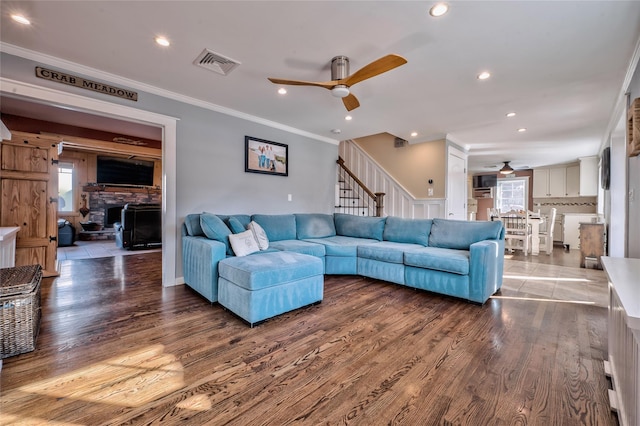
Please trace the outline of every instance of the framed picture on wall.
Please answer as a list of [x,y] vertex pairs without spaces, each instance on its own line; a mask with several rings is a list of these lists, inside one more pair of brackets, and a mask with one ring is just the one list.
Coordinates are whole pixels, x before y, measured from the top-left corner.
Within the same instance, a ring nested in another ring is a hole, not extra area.
[[284,176],[288,176],[288,145],[265,140],[248,136],[245,136],[245,172],[257,173]]

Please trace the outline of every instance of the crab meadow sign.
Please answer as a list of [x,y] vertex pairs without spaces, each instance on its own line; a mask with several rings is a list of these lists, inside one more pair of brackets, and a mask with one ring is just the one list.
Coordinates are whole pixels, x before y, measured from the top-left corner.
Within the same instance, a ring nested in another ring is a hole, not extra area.
[[35,72],[37,77],[56,82],[65,84],[114,96],[133,101],[137,101],[138,97],[137,92],[101,83],[76,76],[40,67],[35,67]]

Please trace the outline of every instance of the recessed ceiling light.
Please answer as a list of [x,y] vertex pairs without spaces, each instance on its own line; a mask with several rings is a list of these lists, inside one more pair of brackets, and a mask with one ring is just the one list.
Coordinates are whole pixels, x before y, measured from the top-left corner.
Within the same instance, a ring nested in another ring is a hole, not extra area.
[[514,112],[510,112],[506,114],[506,117],[513,117],[517,114]]
[[416,132],[412,132],[411,135],[411,137],[415,137],[419,134]]
[[171,44],[170,43],[168,39],[164,37],[160,36],[159,36],[155,38],[156,43],[162,46],[167,47]]
[[476,77],[480,80],[484,80],[488,79],[491,75],[489,72],[485,71],[481,73]]
[[341,130],[336,128],[334,129],[333,130],[332,128],[331,133],[336,134],[340,134],[341,132]]
[[279,88],[278,91],[279,94],[283,95],[287,93],[287,90],[284,88]]
[[22,15],[16,14],[12,14],[11,17],[15,22],[26,25],[30,25],[31,21]]
[[352,116],[348,115],[346,117],[345,115],[345,120],[349,121],[352,120]]
[[429,14],[434,17],[439,17],[447,13],[448,9],[448,5],[445,3],[438,3],[432,7],[429,11]]
[[518,132],[525,132],[528,130],[525,128],[520,128],[519,127]]

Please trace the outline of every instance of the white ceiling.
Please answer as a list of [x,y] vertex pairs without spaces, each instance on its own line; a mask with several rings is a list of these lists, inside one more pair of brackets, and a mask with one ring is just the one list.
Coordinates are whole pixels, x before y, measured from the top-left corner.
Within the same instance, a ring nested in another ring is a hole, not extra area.
[[[446,137],[469,150],[469,171],[490,171],[486,167],[511,159],[513,167],[532,167],[574,161],[579,157],[597,154],[623,87],[623,83],[640,36],[640,1],[451,1],[449,14],[439,18],[429,17],[428,10],[434,2],[412,1],[257,1],[117,1],[1,1],[1,38],[3,50],[15,52],[17,47],[49,55],[246,114],[283,124],[324,138],[347,139],[387,132],[415,143]],[[389,52],[405,56],[408,64],[351,87],[362,105],[351,113],[353,120],[346,122],[343,103],[324,88],[289,86],[286,96],[277,95],[277,88],[266,77],[316,81],[330,81],[330,59],[338,54],[350,57],[352,73]],[[205,47],[242,63],[226,77],[192,65]],[[28,28],[9,20],[9,13],[21,12],[33,22]],[[165,35],[172,43],[165,49],[153,43],[156,35]],[[492,73],[490,80],[478,81],[475,76],[486,69]],[[509,111],[516,111],[516,117],[505,118]],[[333,135],[330,129],[341,129],[340,135]]]

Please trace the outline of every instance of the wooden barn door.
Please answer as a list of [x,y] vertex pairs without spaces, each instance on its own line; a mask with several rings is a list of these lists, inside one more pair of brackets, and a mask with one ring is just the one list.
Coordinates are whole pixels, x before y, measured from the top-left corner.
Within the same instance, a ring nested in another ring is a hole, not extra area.
[[57,138],[20,132],[12,132],[12,140],[2,140],[0,147],[0,186],[1,192],[0,215],[0,226],[20,227],[16,241],[16,266],[38,264],[42,265],[44,277],[57,275],[57,241],[58,157],[57,144],[61,141]]

